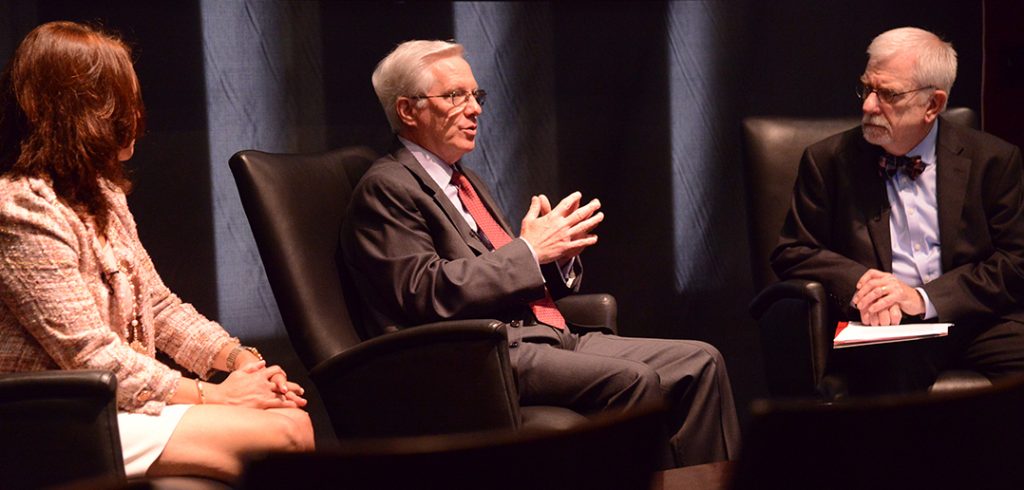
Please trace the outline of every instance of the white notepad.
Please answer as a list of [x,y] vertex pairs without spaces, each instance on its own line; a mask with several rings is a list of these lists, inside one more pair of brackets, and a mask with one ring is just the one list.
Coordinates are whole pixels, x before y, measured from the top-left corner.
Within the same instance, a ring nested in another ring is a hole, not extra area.
[[843,348],[915,340],[919,339],[946,336],[953,323],[920,323],[886,326],[872,326],[864,325],[858,322],[840,322],[837,327],[836,333],[833,344],[833,348]]

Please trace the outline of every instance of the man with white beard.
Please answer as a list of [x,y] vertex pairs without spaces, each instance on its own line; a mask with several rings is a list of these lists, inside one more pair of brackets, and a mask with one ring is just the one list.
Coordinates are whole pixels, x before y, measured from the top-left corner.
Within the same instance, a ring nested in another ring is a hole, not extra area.
[[857,87],[863,110],[862,127],[835,135],[809,147],[803,156],[791,206],[771,262],[778,277],[815,280],[823,283],[838,317],[881,327],[916,321],[955,323],[946,338],[835,351],[830,357],[828,371],[846,379],[850,393],[902,392],[927,388],[942,370],[956,367],[975,370],[990,378],[1024,372],[1024,224],[1021,159],[1019,148],[988,134],[958,125],[942,117],[955,77],[957,62],[953,47],[928,31],[907,27],[887,31],[874,39],[867,50],[869,61]]

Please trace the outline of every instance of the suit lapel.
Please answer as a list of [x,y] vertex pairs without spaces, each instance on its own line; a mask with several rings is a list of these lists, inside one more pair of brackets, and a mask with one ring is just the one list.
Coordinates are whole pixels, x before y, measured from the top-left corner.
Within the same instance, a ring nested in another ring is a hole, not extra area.
[[[877,174],[877,162],[881,155],[881,148],[869,144],[861,138],[860,152],[851,162],[854,174],[853,182],[856,186],[853,193],[860,201],[858,207],[861,211],[880,269],[886,272],[892,272],[892,251],[890,227],[891,208],[888,198],[884,181]],[[860,193],[855,189],[864,189]]]
[[937,197],[939,220],[939,233],[943,271],[952,269],[953,252],[950,248],[958,231],[966,192],[971,161],[961,155],[963,146],[958,135],[948,122],[942,121],[939,127],[936,148],[937,169]]
[[459,212],[433,179],[407,148],[399,142],[398,147],[392,152],[397,161],[404,165],[419,181],[422,188],[429,195],[444,213],[452,225],[468,246],[475,250],[479,254],[487,253],[488,249],[476,235]]

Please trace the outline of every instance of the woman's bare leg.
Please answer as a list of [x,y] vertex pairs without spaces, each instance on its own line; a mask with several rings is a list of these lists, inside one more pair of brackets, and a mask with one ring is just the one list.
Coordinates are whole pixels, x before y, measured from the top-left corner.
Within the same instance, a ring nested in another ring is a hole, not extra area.
[[184,414],[162,453],[148,470],[147,476],[173,476],[190,475],[210,477],[231,482],[239,477],[245,457],[252,453],[268,451],[312,451],[314,447],[313,429],[308,414],[300,409],[277,409],[265,410],[223,405],[198,405],[191,408]]

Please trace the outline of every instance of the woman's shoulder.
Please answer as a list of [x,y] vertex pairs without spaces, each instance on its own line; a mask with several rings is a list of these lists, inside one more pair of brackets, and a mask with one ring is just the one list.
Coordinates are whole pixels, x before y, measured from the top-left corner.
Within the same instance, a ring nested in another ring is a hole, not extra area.
[[7,215],[11,213],[30,213],[43,211],[50,212],[56,207],[62,206],[51,184],[43,178],[22,176],[14,177],[5,175],[0,177],[0,214]]
[[16,177],[0,176],[0,226],[4,226],[8,232],[14,235],[46,233],[55,236],[59,236],[68,241],[77,241],[73,236],[78,236],[77,242],[90,233],[90,226],[81,219],[74,209],[58,196],[49,180],[37,177]]
[[67,243],[76,243],[81,240],[74,238],[86,234],[86,228],[71,208],[59,200],[52,186],[44,179],[29,177],[16,177],[0,176],[0,227],[5,232],[0,235],[0,246],[15,249],[22,246],[28,246],[26,240],[42,236],[59,239]]

